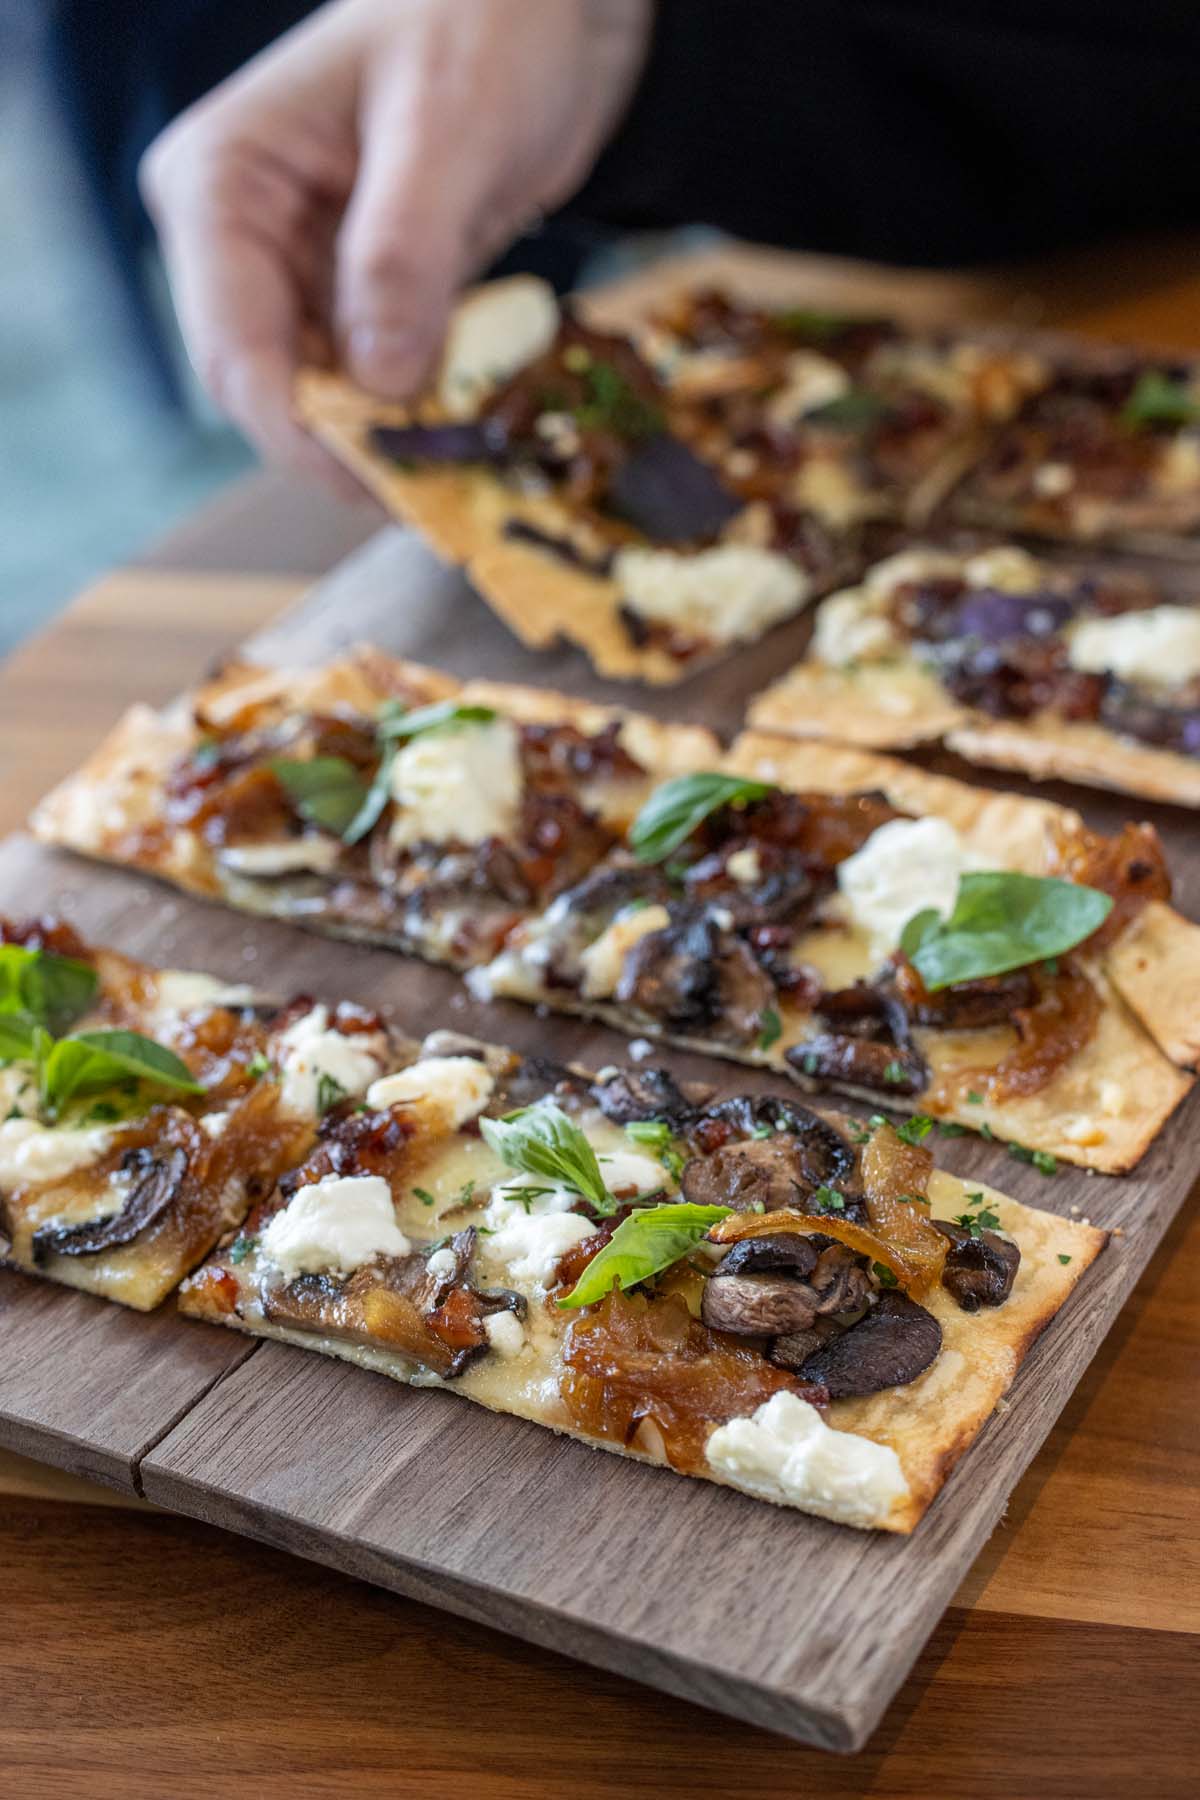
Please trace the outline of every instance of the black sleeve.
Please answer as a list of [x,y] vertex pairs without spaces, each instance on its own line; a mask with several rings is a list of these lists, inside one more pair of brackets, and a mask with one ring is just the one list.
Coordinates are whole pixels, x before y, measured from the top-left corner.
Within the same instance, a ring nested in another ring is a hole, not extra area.
[[649,60],[625,121],[569,210],[578,217],[621,228],[704,222],[768,243],[918,264],[957,263],[1032,253],[1125,230],[1196,222],[1200,217],[1200,10],[1182,0],[969,0],[659,0]]

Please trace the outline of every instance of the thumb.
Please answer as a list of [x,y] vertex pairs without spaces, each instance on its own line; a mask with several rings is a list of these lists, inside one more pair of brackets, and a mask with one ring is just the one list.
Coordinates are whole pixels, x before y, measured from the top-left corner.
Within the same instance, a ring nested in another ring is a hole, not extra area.
[[378,84],[361,122],[360,165],[338,242],[336,306],[338,333],[344,358],[354,378],[371,390],[394,399],[406,396],[420,384],[441,343],[451,303],[468,270],[470,244],[487,174],[461,147],[464,132],[456,145],[442,121],[432,117],[428,96],[416,90],[409,71],[395,67]]

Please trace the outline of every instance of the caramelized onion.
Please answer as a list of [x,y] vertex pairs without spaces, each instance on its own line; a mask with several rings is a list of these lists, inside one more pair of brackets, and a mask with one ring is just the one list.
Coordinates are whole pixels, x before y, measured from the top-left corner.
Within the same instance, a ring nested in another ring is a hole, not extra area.
[[843,1243],[852,1249],[887,1267],[906,1290],[918,1296],[930,1290],[939,1280],[945,1253],[944,1240],[936,1259],[926,1252],[924,1246],[917,1248],[895,1242],[868,1227],[854,1223],[835,1212],[816,1214],[784,1209],[773,1213],[753,1214],[732,1214],[714,1227],[709,1235],[711,1241],[719,1244],[734,1243],[746,1238],[789,1232],[818,1233]]
[[769,1363],[760,1348],[722,1332],[711,1331],[693,1318],[680,1295],[646,1296],[615,1291],[571,1323],[563,1343],[560,1393],[575,1426],[592,1436],[628,1445],[643,1419],[658,1427],[670,1465],[684,1473],[696,1473],[705,1467],[704,1446],[713,1425],[750,1414],[776,1392],[789,1391],[819,1406],[826,1402],[826,1392]]
[[871,1229],[883,1240],[897,1248],[909,1263],[928,1271],[926,1286],[933,1286],[941,1277],[947,1242],[929,1220],[925,1195],[933,1168],[933,1154],[919,1144],[908,1144],[888,1123],[876,1127],[862,1150],[860,1165]]
[[1049,874],[1097,889],[1111,896],[1115,904],[1105,922],[1086,940],[1085,949],[1096,953],[1113,943],[1150,900],[1170,901],[1172,885],[1161,842],[1155,826],[1130,822],[1114,837],[1059,825],[1053,827]]
[[1033,1005],[1016,1009],[1012,1015],[1019,1042],[992,1070],[966,1071],[963,1078],[969,1086],[982,1086],[989,1100],[1000,1101],[1041,1092],[1090,1039],[1097,1028],[1102,1000],[1092,982],[1080,972],[1062,968],[1054,977],[1038,971],[1038,996]]

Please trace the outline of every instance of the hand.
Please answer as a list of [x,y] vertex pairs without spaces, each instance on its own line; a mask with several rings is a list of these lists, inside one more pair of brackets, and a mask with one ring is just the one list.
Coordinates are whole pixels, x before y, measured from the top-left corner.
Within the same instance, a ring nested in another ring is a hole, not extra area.
[[158,227],[184,339],[200,381],[265,455],[328,476],[333,465],[293,420],[290,388],[299,362],[339,357],[362,384],[389,398],[412,393],[436,354],[455,291],[506,247],[538,212],[559,205],[582,183],[626,105],[646,52],[651,0],[333,0],[177,119],[148,150],[141,169],[143,192]]

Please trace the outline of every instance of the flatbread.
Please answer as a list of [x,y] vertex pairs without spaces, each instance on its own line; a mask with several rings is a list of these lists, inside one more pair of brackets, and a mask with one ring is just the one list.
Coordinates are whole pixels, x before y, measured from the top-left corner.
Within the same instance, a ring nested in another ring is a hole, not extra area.
[[[1021,1248],[1021,1263],[1010,1298],[1000,1307],[965,1313],[941,1287],[921,1301],[942,1325],[943,1348],[929,1369],[907,1386],[830,1404],[828,1423],[835,1431],[856,1433],[895,1451],[906,1486],[849,1516],[831,1510],[816,1492],[790,1502],[858,1526],[910,1533],[1013,1379],[1022,1358],[1103,1247],[1107,1234],[1085,1223],[1064,1220],[935,1170],[929,1189],[933,1216],[947,1218],[987,1205]],[[282,1202],[276,1195],[248,1222],[249,1246],[235,1262],[228,1243],[184,1289],[179,1300],[183,1312],[257,1336],[280,1339],[410,1383],[440,1386],[498,1412],[511,1414],[641,1461],[667,1465],[667,1448],[651,1412],[629,1443],[587,1434],[576,1424],[560,1392],[562,1340],[569,1321],[541,1281],[493,1264],[484,1237],[471,1253],[484,1259],[480,1280],[517,1290],[527,1306],[519,1351],[486,1351],[457,1375],[445,1377],[381,1342],[355,1342],[286,1320],[286,1308],[260,1299],[280,1277],[261,1256],[257,1235]],[[471,1219],[460,1203],[464,1173],[475,1183],[474,1203],[509,1172],[474,1132],[448,1132],[444,1116],[414,1100],[402,1110],[412,1137],[386,1167],[397,1223],[413,1245],[439,1243]],[[509,1104],[502,1073],[520,1066],[518,1058],[494,1045],[473,1048],[500,1079],[488,1110],[497,1113]],[[602,1149],[626,1142],[616,1128],[585,1109],[580,1116]],[[755,1492],[754,1484],[707,1463],[688,1472]],[[422,1056],[462,1053],[469,1045],[435,1033]]]

